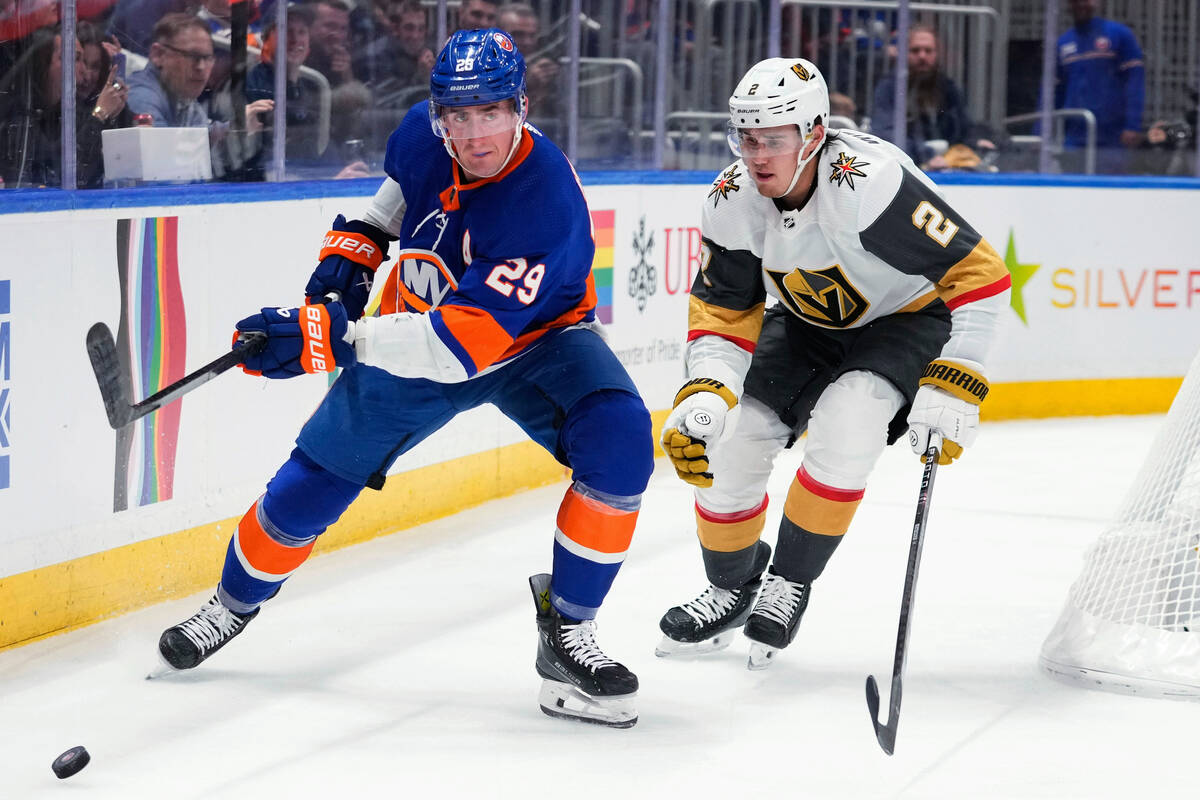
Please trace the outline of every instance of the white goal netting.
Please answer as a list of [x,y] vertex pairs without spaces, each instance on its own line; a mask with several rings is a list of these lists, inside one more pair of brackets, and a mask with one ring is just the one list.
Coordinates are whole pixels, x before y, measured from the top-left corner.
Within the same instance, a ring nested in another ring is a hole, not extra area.
[[1117,692],[1200,699],[1200,358],[1195,358],[1140,472],[1116,516],[1086,555],[1082,573],[1072,586],[1062,615],[1042,646],[1040,666],[1055,677]]

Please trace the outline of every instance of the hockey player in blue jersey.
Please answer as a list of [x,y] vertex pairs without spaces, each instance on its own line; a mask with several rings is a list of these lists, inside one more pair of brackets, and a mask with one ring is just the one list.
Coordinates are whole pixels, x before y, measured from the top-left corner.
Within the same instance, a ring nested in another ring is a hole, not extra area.
[[[620,727],[635,724],[636,675],[604,654],[595,641],[595,617],[624,559],[654,460],[649,414],[626,372],[597,332],[590,216],[580,185],[565,155],[525,121],[524,61],[508,35],[497,29],[455,32],[441,52],[431,76],[431,100],[414,106],[390,138],[385,161],[386,178],[361,220],[335,219],[305,290],[308,304],[300,308],[268,308],[237,323],[237,330],[266,332],[266,351],[245,361],[245,370],[272,378],[344,369],[304,428],[290,457],[242,519],[231,539],[217,593],[196,615],[162,634],[159,653],[174,670],[194,667],[237,635],[308,556],[317,537],[340,516],[364,487],[380,488],[392,462],[464,410],[491,402],[574,473],[558,513],[553,546],[553,573],[530,577],[540,634],[535,667],[544,680],[538,702],[547,714]],[[380,315],[363,317],[374,273],[398,239],[397,262],[381,291]]]

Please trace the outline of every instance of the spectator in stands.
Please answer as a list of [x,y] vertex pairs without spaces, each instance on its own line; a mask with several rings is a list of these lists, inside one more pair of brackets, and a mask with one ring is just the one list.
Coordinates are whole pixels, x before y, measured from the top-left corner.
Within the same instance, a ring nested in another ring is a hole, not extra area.
[[[77,24],[76,32],[82,51],[83,66],[80,79],[77,85],[78,96],[84,99],[97,97],[105,84],[105,79],[114,65],[114,56],[122,50],[114,38],[105,39],[100,28],[88,21],[80,20]],[[118,76],[114,74],[113,79],[119,76],[123,85],[124,75]]]
[[[905,149],[918,165],[939,165],[933,159],[947,148],[961,144],[974,149],[994,149],[994,143],[978,134],[968,117],[965,99],[961,90],[940,68],[938,39],[934,30],[926,25],[913,25],[909,31],[907,58],[908,68]],[[871,133],[893,142],[896,137],[894,122],[896,75],[892,73],[880,80],[876,87],[871,114]],[[929,142],[945,142],[940,151],[935,150]]]
[[[316,159],[321,153],[317,151],[319,112],[317,95],[300,82],[300,71],[310,51],[310,30],[314,17],[313,10],[307,6],[294,6],[287,9],[287,48],[284,59],[286,74],[286,150],[288,159]],[[247,75],[245,86],[246,100],[275,100],[275,69],[278,39],[272,19],[264,30],[264,43],[259,62]],[[263,147],[269,151],[270,145],[268,140]]]
[[182,13],[195,6],[195,0],[118,0],[108,24],[107,35],[114,36],[123,48],[142,55],[147,55],[151,44],[154,27],[161,18],[170,13]]
[[[309,177],[328,177],[338,168],[343,167],[333,178],[364,177],[368,174],[366,165],[360,161],[344,166],[330,157],[333,152],[327,141],[322,149],[320,142],[318,97],[310,84],[301,82],[300,72],[310,48],[310,29],[314,16],[309,6],[291,6],[287,12],[287,49],[284,59],[286,74],[286,159],[288,172]],[[247,74],[245,89],[247,100],[275,100],[275,65],[277,58],[278,39],[273,19],[264,30],[264,42],[260,63]],[[265,170],[272,160],[273,144],[269,123],[264,129],[263,154],[261,162]]]
[[[7,76],[8,90],[0,94],[0,177],[6,188],[59,187],[62,181],[61,137],[62,113],[62,36],[57,28],[41,28],[31,34],[11,73]],[[118,125],[117,117],[124,105],[128,89],[121,82],[109,81],[97,94],[95,106],[77,103],[75,119],[77,140],[76,169],[77,185],[82,188],[96,188],[103,184],[103,164],[101,146],[101,130]],[[85,80],[82,46],[76,41],[72,53],[77,85]]]
[[434,62],[434,54],[429,36],[427,15],[418,0],[391,0],[388,4],[387,18],[389,25],[387,35],[371,43],[357,60],[354,71],[362,76],[375,97],[377,106],[388,95],[418,86],[428,89],[428,83]]
[[261,144],[258,135],[264,123],[260,115],[273,109],[273,100],[259,99],[245,105],[245,142],[240,135],[229,141],[229,113],[215,114],[216,119],[197,101],[207,84],[215,59],[211,36],[206,22],[191,14],[167,14],[155,25],[147,67],[131,76],[128,103],[133,114],[149,114],[156,127],[207,127],[211,143],[214,147],[213,158],[214,175],[233,177],[244,164],[253,158]]
[[831,92],[829,96],[831,117],[830,126],[835,128],[852,127],[858,130],[859,123],[857,115],[857,107],[853,99],[847,95],[837,92]]
[[314,20],[311,26],[311,41],[310,54],[304,65],[323,74],[333,88],[356,81],[349,46],[350,20],[350,7],[341,0],[312,0],[309,4],[313,11]]
[[[1096,118],[1097,171],[1104,173],[1121,173],[1127,169],[1130,151],[1139,147],[1143,141],[1142,125],[1145,85],[1145,74],[1142,51],[1132,31],[1125,25],[1097,17],[1098,0],[1068,0],[1075,24],[1057,40],[1055,108],[1083,108],[1091,111]],[[1066,171],[1082,171],[1086,133],[1085,122],[1077,117],[1065,120],[1063,166]]]
[[[529,116],[534,119],[557,120],[562,116],[563,103],[559,64],[550,55],[540,52],[540,21],[533,7],[524,2],[510,2],[501,7],[498,12],[498,26],[510,34],[519,51],[525,55],[527,94],[529,105]],[[553,139],[554,133],[546,131]]]
[[310,54],[304,65],[321,73],[328,81],[332,89],[331,104],[331,136],[337,148],[349,147],[348,142],[361,142],[366,134],[362,114],[372,103],[372,93],[355,74],[349,46],[350,20],[350,7],[342,0],[309,0],[314,16],[310,37]]
[[462,0],[457,17],[457,29],[462,30],[481,29],[495,26],[497,19],[497,2],[493,0]]
[[[391,32],[392,26],[387,15],[389,0],[356,0],[350,12],[349,28],[349,40],[352,53],[357,54],[362,52],[373,43],[386,36]],[[357,72],[361,79],[366,80],[366,76]]]
[[1200,107],[1200,91],[1188,90],[1191,105],[1183,114],[1182,120],[1156,120],[1147,131],[1147,141],[1141,164],[1143,171],[1166,175],[1189,176],[1196,175],[1195,161],[1197,154],[1197,124]]

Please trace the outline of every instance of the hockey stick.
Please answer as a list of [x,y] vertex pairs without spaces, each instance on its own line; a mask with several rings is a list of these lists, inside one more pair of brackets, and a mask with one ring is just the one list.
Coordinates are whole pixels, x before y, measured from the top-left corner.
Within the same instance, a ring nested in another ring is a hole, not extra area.
[[166,405],[265,348],[267,341],[266,335],[258,332],[243,334],[237,343],[229,352],[137,403],[131,402],[126,380],[122,371],[113,335],[107,325],[99,321],[88,330],[86,337],[87,351],[96,377],[110,426],[114,429],[118,429]]
[[887,723],[882,725],[879,720],[880,695],[874,675],[869,675],[866,681],[866,697],[875,733],[879,744],[886,754],[892,755],[894,751],[902,693],[902,681],[906,661],[910,622],[923,543],[923,536],[926,526],[938,459],[941,447],[941,437],[935,432],[931,432],[929,444],[925,454],[925,463],[915,517],[900,612]]

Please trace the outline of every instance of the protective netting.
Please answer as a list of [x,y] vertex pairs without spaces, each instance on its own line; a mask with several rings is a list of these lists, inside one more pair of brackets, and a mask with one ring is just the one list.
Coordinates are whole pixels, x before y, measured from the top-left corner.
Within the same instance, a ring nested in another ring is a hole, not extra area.
[[1062,615],[1042,647],[1041,666],[1056,677],[1082,681],[1090,686],[1122,692],[1200,698],[1200,358],[1195,358],[1140,472],[1116,516],[1086,555],[1083,571],[1071,589]]

